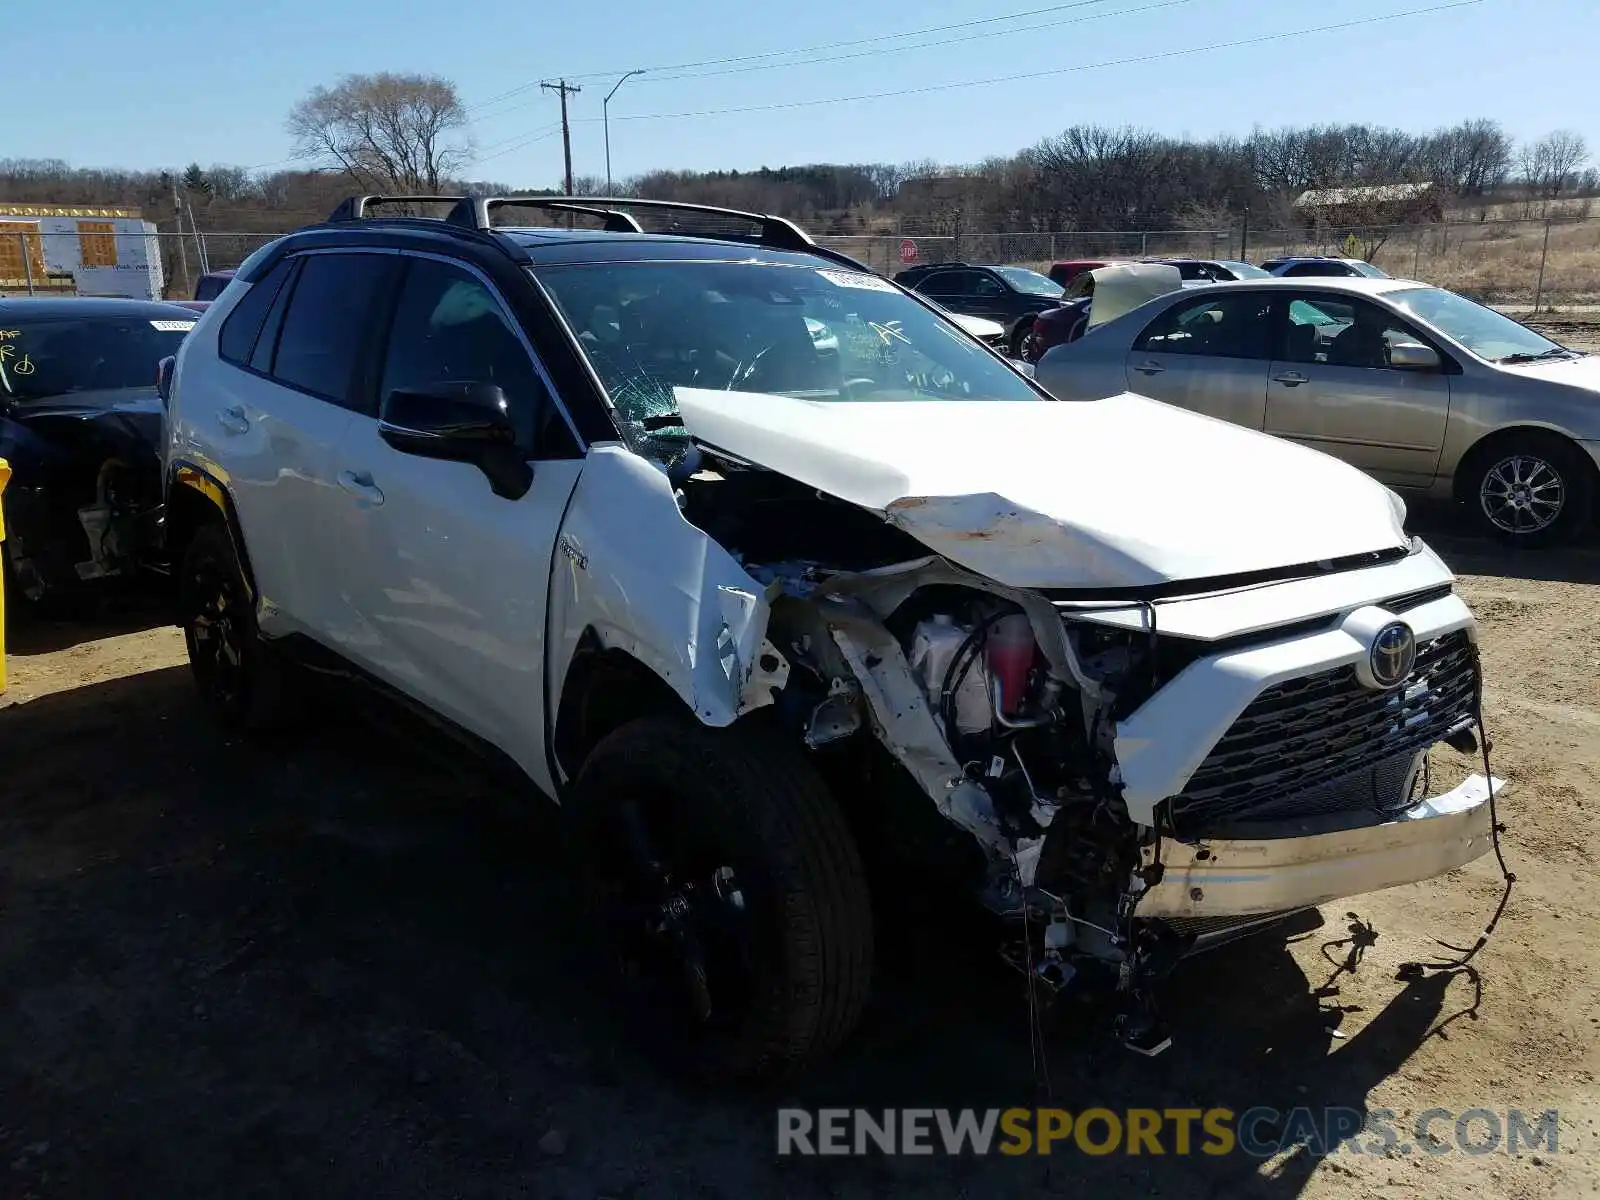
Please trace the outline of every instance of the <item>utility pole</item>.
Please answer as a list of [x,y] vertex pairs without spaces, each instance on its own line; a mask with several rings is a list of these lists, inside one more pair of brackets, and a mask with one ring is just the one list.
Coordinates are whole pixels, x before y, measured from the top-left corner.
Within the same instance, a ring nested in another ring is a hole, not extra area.
[[183,280],[184,290],[192,289],[193,283],[189,276],[182,226],[182,207],[179,196],[177,176],[167,175],[166,179],[169,184],[174,215],[175,236],[174,240],[178,258],[180,276]]
[[569,93],[574,94],[582,90],[580,86],[569,84],[562,78],[558,83],[540,82],[541,89],[557,92],[560,97],[565,176],[565,194],[569,196],[573,195],[573,177],[567,99]]

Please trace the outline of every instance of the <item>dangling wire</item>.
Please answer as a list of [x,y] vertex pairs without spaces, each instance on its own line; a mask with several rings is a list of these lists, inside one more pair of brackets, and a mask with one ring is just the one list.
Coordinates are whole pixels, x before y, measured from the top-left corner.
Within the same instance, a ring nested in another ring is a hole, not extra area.
[[1498,819],[1495,787],[1490,758],[1490,742],[1483,716],[1483,683],[1480,658],[1477,646],[1473,643],[1471,651],[1476,682],[1474,693],[1473,714],[1477,729],[1486,782],[1489,792],[1488,801],[1491,825],[1491,843],[1504,885],[1499,901],[1490,919],[1472,946],[1463,948],[1436,938],[1436,943],[1460,956],[1454,960],[1405,963],[1401,969],[1403,973],[1416,974],[1424,970],[1451,971],[1466,967],[1488,942],[1507,908],[1517,876],[1509,869],[1502,850],[1501,835],[1505,828]]

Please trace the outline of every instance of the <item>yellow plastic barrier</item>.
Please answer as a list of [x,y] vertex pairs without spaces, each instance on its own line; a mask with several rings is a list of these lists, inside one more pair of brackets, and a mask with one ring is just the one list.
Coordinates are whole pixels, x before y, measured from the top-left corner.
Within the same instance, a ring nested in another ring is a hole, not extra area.
[[[4,691],[6,684],[5,646],[5,607],[3,573],[0,571],[0,692]],[[0,497],[2,497],[11,473],[7,460],[0,458]],[[5,541],[5,533],[3,509],[0,509],[0,544]]]

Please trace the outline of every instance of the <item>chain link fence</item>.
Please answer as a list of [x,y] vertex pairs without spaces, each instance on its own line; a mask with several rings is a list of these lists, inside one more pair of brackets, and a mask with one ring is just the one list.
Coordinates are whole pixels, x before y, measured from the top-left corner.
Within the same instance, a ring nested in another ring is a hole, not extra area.
[[1586,309],[1600,304],[1600,219],[1578,216],[1446,222],[1349,230],[1330,237],[1301,229],[1251,231],[1249,239],[1249,259],[1255,263],[1286,255],[1327,254],[1366,258],[1393,276],[1423,281],[1507,310],[1528,311],[1567,308]]
[[[1327,254],[1366,258],[1396,277],[1419,279],[1512,311],[1600,309],[1600,218],[1561,216],[1448,222],[1348,230],[1332,234],[1304,229],[1216,229],[1137,231],[1016,232],[909,227],[904,233],[818,237],[820,243],[848,254],[874,270],[891,275],[909,265],[953,262],[1018,264],[1043,271],[1057,261],[1188,257],[1261,261],[1288,255]],[[160,232],[136,235],[45,233],[0,221],[0,295],[43,294],[190,298],[201,274],[235,267],[281,232]]]

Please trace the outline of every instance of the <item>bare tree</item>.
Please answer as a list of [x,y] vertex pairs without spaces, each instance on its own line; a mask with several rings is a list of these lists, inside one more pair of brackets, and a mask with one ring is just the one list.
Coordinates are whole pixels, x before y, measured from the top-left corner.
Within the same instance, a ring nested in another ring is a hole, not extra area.
[[1518,174],[1527,188],[1530,199],[1546,201],[1559,197],[1563,191],[1578,182],[1579,175],[1589,156],[1585,140],[1581,134],[1570,130],[1557,130],[1536,141],[1522,146],[1517,158]]
[[438,76],[383,73],[371,75],[347,75],[332,87],[318,87],[291,110],[285,126],[295,142],[295,156],[345,173],[360,186],[373,189],[436,193],[445,179],[462,171],[472,157],[465,109],[453,83]]

